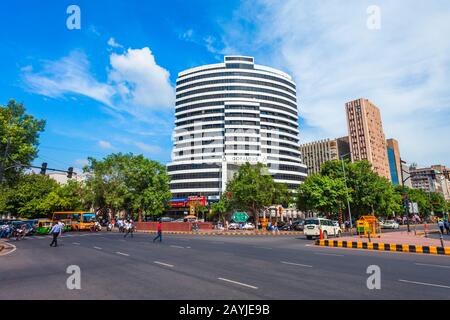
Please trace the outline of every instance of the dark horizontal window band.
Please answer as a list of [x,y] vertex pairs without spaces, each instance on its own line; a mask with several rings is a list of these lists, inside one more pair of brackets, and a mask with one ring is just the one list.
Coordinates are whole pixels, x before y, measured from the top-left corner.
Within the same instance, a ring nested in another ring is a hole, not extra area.
[[252,110],[257,111],[259,110],[259,106],[240,105],[239,105],[225,105],[225,110]]
[[[296,116],[297,118],[298,114],[297,109],[294,110],[284,107],[272,104],[262,103],[260,103],[260,107],[262,108],[266,108],[275,109],[283,111],[288,112]],[[267,111],[265,110],[261,110],[261,112]]]
[[176,101],[176,106],[183,104],[210,99],[222,99],[237,98],[256,99],[276,102],[288,105],[296,109],[297,111],[297,104],[283,99],[267,96],[255,94],[230,93],[225,93],[223,94],[215,94],[200,96],[198,97],[185,99],[181,101]]
[[228,63],[227,61],[226,66],[226,68],[239,69],[254,69],[254,65],[253,64],[237,63]]
[[175,174],[170,176],[172,183],[176,180],[196,179],[211,178],[221,178],[221,172],[199,172],[197,173]]
[[209,122],[216,121],[223,121],[225,117],[221,116],[217,116],[219,117],[212,117],[200,118],[192,120],[188,120],[180,122],[176,124],[177,127],[190,124],[197,123]]
[[295,103],[297,102],[296,98],[295,98],[288,94],[274,90],[247,86],[223,86],[221,87],[217,87],[205,88],[193,90],[180,94],[176,94],[176,99],[178,99],[192,95],[204,93],[210,93],[226,91],[252,91],[258,93],[264,93],[276,95],[281,97],[286,98]]
[[290,171],[302,173],[307,174],[307,168],[303,167],[289,165],[283,164],[277,164],[271,163],[267,165],[270,169],[282,171]]
[[[296,86],[290,82],[278,77],[262,74],[250,72],[232,71],[227,71],[222,68],[217,68],[222,70],[224,72],[220,72],[195,76],[188,79],[182,79],[178,78],[176,84],[177,86],[185,83],[202,79],[232,76],[247,77],[264,79],[268,79],[274,81],[280,82],[285,84],[296,90]],[[202,72],[212,70],[217,70],[215,69],[210,69],[208,70],[203,70],[198,72]]]
[[254,62],[253,58],[243,57],[225,57],[225,61],[243,61],[252,62],[252,63]]
[[260,112],[261,117],[262,116],[274,116],[282,118],[291,120],[292,121],[297,123],[298,122],[298,118],[297,118],[287,115],[280,113],[276,112],[264,111],[266,110]]
[[198,111],[192,112],[177,116],[176,117],[177,120],[194,116],[202,115],[206,115],[216,113],[222,113],[223,115],[223,109],[210,109],[212,110],[208,110]]
[[187,170],[208,169],[221,169],[221,164],[215,164],[203,163],[201,164],[182,164],[172,165],[168,166],[168,172],[178,171]]
[[298,129],[298,124],[296,125],[292,124],[292,123],[280,120],[270,118],[266,118],[262,117],[259,119],[263,122],[271,123],[276,124],[280,124],[294,129]]
[[186,183],[170,183],[170,188],[173,189],[182,189],[201,188],[221,188],[221,182],[190,182]]
[[224,105],[224,101],[213,101],[211,102],[207,102],[199,103],[187,106],[176,108],[176,113],[182,112],[188,110],[193,110],[205,107],[222,106]]
[[180,88],[177,88],[177,91],[184,91],[184,90],[203,86],[207,85],[222,84],[228,84],[232,83],[247,84],[259,85],[269,87],[276,88],[287,91],[294,95],[296,95],[296,91],[286,87],[286,86],[274,84],[270,82],[261,81],[257,80],[237,79],[221,79],[219,80],[214,80],[204,81],[187,85]]
[[301,182],[305,180],[305,177],[301,175],[283,174],[281,174],[277,173],[279,174],[274,174],[273,177],[275,179],[281,180],[285,180],[300,181]]
[[[199,73],[209,71],[220,70],[224,70],[224,68],[222,67],[217,67],[213,68],[205,69],[193,71],[178,77],[177,82],[178,80],[178,79],[182,79],[188,76]],[[190,79],[186,79],[186,80],[191,81]]]

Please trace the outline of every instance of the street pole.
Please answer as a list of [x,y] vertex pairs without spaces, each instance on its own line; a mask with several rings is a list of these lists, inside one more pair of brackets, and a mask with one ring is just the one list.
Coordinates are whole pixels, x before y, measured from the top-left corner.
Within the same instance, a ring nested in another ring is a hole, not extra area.
[[342,169],[343,167],[344,180],[346,191],[346,197],[348,210],[350,225],[350,231],[351,235],[353,235],[352,232],[353,226],[352,221],[351,210],[349,201],[347,184],[346,177],[344,162],[343,158],[345,155],[341,157]]

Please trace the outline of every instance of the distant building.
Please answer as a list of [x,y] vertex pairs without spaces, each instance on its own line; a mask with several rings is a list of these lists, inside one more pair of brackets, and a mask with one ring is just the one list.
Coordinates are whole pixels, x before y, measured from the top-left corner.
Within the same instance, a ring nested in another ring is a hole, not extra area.
[[446,200],[450,200],[450,169],[440,165],[434,165],[430,167],[422,168],[411,167],[410,170],[412,187],[416,189],[420,189],[426,192],[434,192],[442,194]]
[[344,137],[335,139],[332,140],[328,139],[316,141],[300,145],[300,151],[302,155],[303,159],[303,163],[307,165],[309,174],[319,173],[321,166],[324,162],[334,160],[338,160],[344,155],[349,154],[350,150],[349,148],[348,137]]
[[50,178],[56,181],[60,184],[64,185],[65,184],[70,180],[75,180],[81,182],[85,180],[85,176],[82,174],[73,174],[73,178],[69,179],[67,176],[67,173],[56,172],[52,172],[47,174],[49,178]]
[[389,139],[386,141],[387,147],[387,152],[389,164],[390,173],[391,181],[394,185],[402,185],[402,170],[400,153],[399,146],[397,140],[393,139]]
[[404,182],[403,181],[403,186],[407,187],[412,188],[412,185],[410,171],[410,166],[404,163],[402,163],[401,166],[402,170],[402,174],[401,176]]
[[373,169],[377,174],[390,180],[391,178],[386,148],[386,142],[381,119],[380,110],[372,103],[366,99],[358,99],[347,103],[346,102],[347,125],[348,125],[349,139],[352,161],[367,160],[372,164]]

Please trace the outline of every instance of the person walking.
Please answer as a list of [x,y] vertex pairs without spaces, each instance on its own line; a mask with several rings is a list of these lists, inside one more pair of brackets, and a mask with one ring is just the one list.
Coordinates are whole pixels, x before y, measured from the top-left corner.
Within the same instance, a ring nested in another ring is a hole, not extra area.
[[131,233],[131,237],[133,238],[133,226],[130,220],[127,220],[125,223],[125,233],[124,238],[128,236],[127,235]]
[[61,226],[60,224],[55,222],[53,225],[52,229],[50,230],[50,234],[54,235],[53,236],[53,239],[49,246],[52,246],[57,247],[57,239],[61,232]]
[[444,226],[446,230],[447,235],[449,235],[450,233],[450,223],[447,219],[446,221],[445,219]]
[[444,234],[444,223],[443,219],[439,219],[438,222],[438,226],[440,230],[441,234]]
[[157,235],[153,240],[154,243],[159,237],[159,241],[162,242],[162,226],[161,219],[158,220],[157,229]]

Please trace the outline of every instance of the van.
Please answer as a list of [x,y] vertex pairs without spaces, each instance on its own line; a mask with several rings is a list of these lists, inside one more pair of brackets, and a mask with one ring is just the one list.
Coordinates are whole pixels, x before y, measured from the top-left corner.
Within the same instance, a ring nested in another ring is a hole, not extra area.
[[334,225],[332,220],[321,218],[309,218],[305,219],[304,226],[304,234],[309,241],[315,237],[320,237],[320,228],[323,234],[323,238],[326,239],[331,236],[340,237],[342,232],[340,227]]

